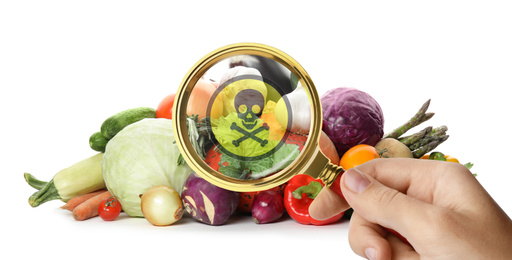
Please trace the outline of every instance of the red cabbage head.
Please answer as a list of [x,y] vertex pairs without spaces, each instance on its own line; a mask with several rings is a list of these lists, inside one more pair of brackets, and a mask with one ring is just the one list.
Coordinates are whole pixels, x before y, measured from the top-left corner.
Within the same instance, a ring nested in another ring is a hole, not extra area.
[[358,144],[363,144],[374,145],[382,138],[383,134],[384,116],[381,108],[375,99],[365,92],[352,88],[346,88],[340,87],[328,91],[321,97],[321,101],[323,113],[323,130],[329,137],[335,145],[340,157],[349,149]]

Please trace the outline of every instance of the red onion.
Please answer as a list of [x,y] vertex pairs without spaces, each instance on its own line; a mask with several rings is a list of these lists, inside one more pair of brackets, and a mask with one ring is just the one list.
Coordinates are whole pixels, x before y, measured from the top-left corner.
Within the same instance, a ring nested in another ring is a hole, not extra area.
[[261,192],[257,194],[254,200],[252,208],[252,217],[255,223],[260,224],[270,223],[275,221],[279,219],[284,213],[284,208],[283,197],[282,193],[274,190],[267,190]]

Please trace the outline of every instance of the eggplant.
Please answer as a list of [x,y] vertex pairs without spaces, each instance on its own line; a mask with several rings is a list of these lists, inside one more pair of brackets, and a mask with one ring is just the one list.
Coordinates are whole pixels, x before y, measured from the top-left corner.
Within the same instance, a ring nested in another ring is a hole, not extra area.
[[295,76],[283,65],[276,61],[262,56],[252,55],[239,55],[234,57],[230,60],[229,67],[232,68],[238,66],[243,66],[257,69],[261,74],[265,82],[272,86],[277,91],[273,91],[269,89],[267,99],[276,102],[284,95],[293,91],[297,85]]
[[185,182],[181,196],[185,210],[195,219],[203,223],[216,226],[226,223],[230,217],[235,211],[239,202],[239,197],[237,192],[230,191],[216,186],[210,183],[196,174],[197,173],[191,173]]

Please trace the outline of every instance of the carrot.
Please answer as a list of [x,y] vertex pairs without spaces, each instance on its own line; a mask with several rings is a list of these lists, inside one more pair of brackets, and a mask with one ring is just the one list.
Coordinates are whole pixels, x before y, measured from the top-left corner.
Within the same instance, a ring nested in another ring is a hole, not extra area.
[[112,196],[111,195],[109,191],[104,191],[104,192],[93,197],[87,200],[79,205],[74,209],[72,214],[74,219],[80,221],[88,219],[93,217],[98,216],[98,208],[100,204],[103,200],[107,199]]
[[70,210],[68,211],[73,211],[76,207],[90,198],[91,198],[106,191],[106,189],[102,189],[89,193],[77,196],[71,199],[62,206],[60,207],[63,209]]

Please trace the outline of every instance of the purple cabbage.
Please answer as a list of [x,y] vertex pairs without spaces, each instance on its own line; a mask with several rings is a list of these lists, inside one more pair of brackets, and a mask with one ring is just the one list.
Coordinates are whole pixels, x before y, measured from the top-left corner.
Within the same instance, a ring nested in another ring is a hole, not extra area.
[[384,116],[381,108],[375,99],[365,92],[352,88],[346,88],[340,87],[328,91],[321,97],[321,101],[323,113],[323,130],[333,142],[340,157],[349,149],[355,145],[362,144],[374,145],[383,137]]

